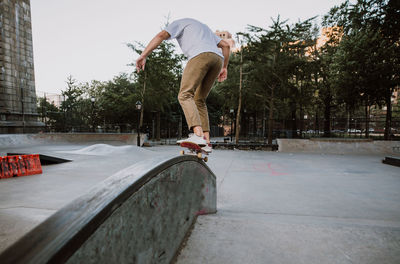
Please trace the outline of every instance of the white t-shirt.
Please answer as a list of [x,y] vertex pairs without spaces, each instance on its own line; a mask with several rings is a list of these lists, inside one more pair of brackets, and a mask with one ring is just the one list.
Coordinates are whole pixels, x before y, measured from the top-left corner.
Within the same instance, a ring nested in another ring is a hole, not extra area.
[[174,21],[164,29],[172,36],[168,39],[172,39],[176,38],[185,56],[188,57],[188,60],[202,53],[207,52],[212,52],[224,58],[221,50],[217,46],[221,39],[217,35],[216,36],[208,26],[194,19],[189,18],[185,18]]

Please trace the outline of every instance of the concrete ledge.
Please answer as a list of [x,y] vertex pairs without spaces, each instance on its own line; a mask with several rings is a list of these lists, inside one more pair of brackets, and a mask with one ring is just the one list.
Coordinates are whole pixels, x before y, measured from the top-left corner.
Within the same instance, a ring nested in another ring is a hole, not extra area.
[[274,144],[268,145],[270,144],[258,143],[241,143],[237,144],[233,143],[214,143],[212,144],[214,149],[231,149],[250,150],[266,150],[273,151],[278,150],[278,145]]
[[278,152],[294,152],[315,153],[338,154],[384,154],[399,155],[396,150],[400,145],[400,141],[375,141],[368,139],[353,139],[349,140],[343,139],[310,139],[312,140],[304,139],[277,139],[278,145],[279,145]]
[[390,157],[386,156],[384,160],[381,161],[385,164],[386,164],[395,166],[400,167],[400,158],[394,157]]
[[115,174],[99,184],[85,195],[79,198],[60,210],[3,252],[0,256],[0,263],[97,263],[168,263],[174,258],[190,228],[199,214],[216,213],[216,177],[204,163],[193,156],[179,156],[171,159],[157,158],[137,163]]
[[[137,145],[137,134],[135,133],[130,134],[110,133],[39,133],[37,134],[6,134],[0,135],[0,146],[8,147],[23,146],[36,145],[46,143],[44,144],[60,143],[64,142],[69,143],[93,143],[100,142],[110,144],[122,144],[120,143],[126,144]],[[146,138],[146,134],[140,134],[141,138],[140,142],[142,146]]]

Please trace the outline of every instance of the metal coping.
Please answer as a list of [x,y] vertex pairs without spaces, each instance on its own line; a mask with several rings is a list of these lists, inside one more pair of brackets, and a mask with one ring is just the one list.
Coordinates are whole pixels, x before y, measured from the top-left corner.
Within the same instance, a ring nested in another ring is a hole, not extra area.
[[[215,179],[215,175],[205,163],[194,156],[188,155],[182,155],[170,159],[162,158],[155,158],[139,162],[115,174],[96,186],[88,193],[78,198],[59,210],[20,239],[0,254],[0,263],[5,264],[10,263],[62,263],[66,262],[112,213],[118,208],[130,197],[143,186],[153,178],[168,168],[176,164],[183,162],[197,162],[206,168]],[[125,177],[117,175],[129,169],[130,175],[133,173],[136,180],[132,182],[132,177],[129,182]],[[116,193],[115,188],[119,188]]]

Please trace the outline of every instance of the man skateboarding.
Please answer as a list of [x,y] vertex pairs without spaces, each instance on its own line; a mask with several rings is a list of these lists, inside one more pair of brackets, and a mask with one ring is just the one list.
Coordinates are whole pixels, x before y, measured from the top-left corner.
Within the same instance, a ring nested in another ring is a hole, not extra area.
[[224,81],[227,77],[227,68],[229,60],[230,50],[229,44],[214,34],[208,26],[194,19],[186,18],[174,21],[152,39],[139,57],[136,62],[136,67],[137,71],[144,70],[146,62],[146,57],[165,40],[177,39],[178,42],[184,54],[188,58],[188,62],[183,72],[178,99],[183,110],[189,129],[192,129],[194,133],[188,136],[189,138],[177,141],[177,143],[188,142],[201,146],[204,151],[209,153],[211,152],[209,120],[206,103],[206,99],[216,79],[220,82]]

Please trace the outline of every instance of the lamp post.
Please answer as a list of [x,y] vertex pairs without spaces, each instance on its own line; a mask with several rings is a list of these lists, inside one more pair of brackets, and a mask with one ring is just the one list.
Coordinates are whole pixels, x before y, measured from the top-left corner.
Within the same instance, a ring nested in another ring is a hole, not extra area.
[[234,109],[231,108],[230,110],[231,118],[231,143],[233,140],[233,119]]
[[247,120],[246,121],[247,115],[247,110],[245,107],[243,110],[243,119],[242,117],[243,122],[242,125],[243,129],[242,129],[244,137],[248,137],[248,132],[249,130]]
[[137,130],[137,146],[141,147],[140,146],[140,112],[142,105],[143,104],[139,101],[137,101],[136,104],[136,108],[138,111],[138,115]]
[[91,114],[92,120],[92,124],[93,132],[95,132],[95,128],[94,113],[94,107],[95,99],[94,97],[90,97],[92,98],[90,99],[92,104],[92,116]]

